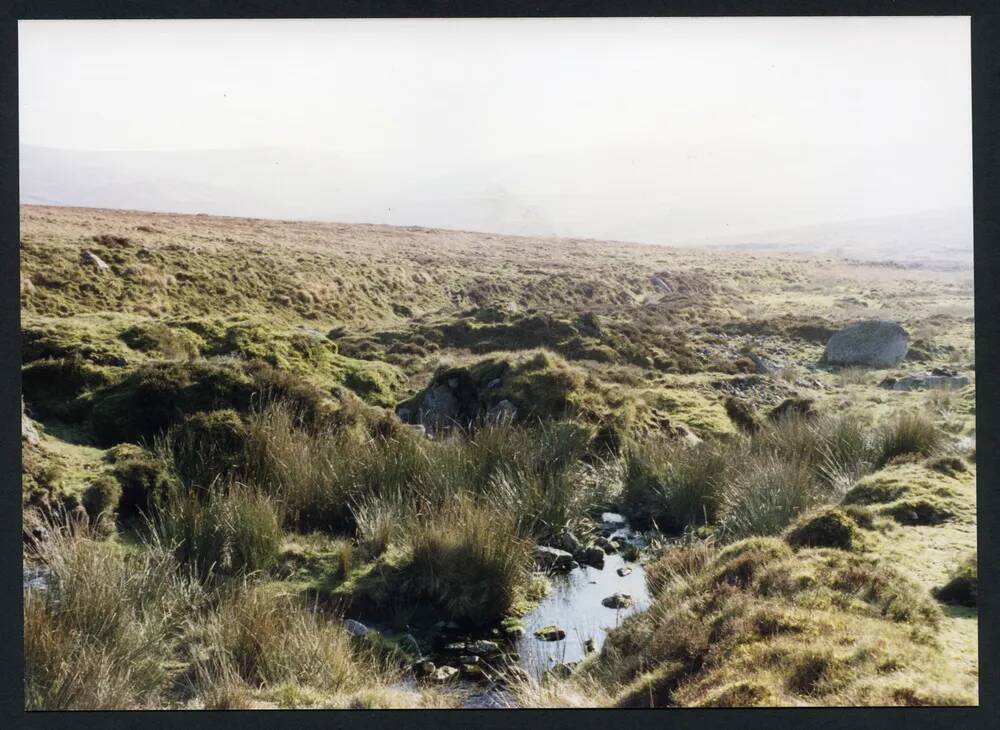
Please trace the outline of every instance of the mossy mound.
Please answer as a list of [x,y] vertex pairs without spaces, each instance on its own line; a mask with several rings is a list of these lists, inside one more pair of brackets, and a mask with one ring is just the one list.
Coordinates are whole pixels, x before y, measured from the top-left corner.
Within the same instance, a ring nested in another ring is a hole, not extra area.
[[877,512],[906,525],[928,525],[939,524],[955,515],[961,480],[969,477],[968,471],[934,469],[929,466],[937,462],[922,463],[909,461],[901,463],[894,463],[883,469],[860,480],[845,496],[842,502],[846,505],[869,505]]
[[940,602],[968,607],[976,607],[978,602],[978,580],[977,559],[975,553],[963,561],[953,573],[946,584],[934,590],[934,595]]
[[118,508],[118,514],[121,519],[128,520],[144,514],[149,515],[152,507],[169,493],[173,486],[175,477],[169,467],[158,457],[142,447],[132,444],[121,444],[106,452],[104,459],[110,465],[109,470],[119,483],[121,492]]
[[802,516],[791,526],[785,536],[786,541],[794,547],[820,547],[835,548],[848,551],[857,548],[861,537],[856,525],[852,518],[838,507],[822,509]]

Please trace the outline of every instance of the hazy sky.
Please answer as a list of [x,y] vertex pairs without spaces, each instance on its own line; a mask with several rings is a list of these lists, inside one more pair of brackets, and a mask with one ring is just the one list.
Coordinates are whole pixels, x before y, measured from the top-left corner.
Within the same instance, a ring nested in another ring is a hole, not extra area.
[[969,23],[966,18],[907,18],[160,21],[22,21],[19,25],[21,143],[78,150],[175,150],[289,148],[324,151],[342,162],[336,184],[363,189],[370,206],[335,206],[309,216],[362,215],[390,222],[476,225],[486,229],[615,237],[668,238],[878,216],[971,205],[971,124]]

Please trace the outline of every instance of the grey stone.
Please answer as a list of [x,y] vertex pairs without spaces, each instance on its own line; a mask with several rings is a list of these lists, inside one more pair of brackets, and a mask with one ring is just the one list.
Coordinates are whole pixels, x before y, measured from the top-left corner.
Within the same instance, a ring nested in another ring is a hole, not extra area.
[[566,634],[564,630],[554,625],[549,625],[536,630],[534,636],[540,640],[547,641],[559,641],[565,639]]
[[912,375],[901,378],[892,383],[891,389],[897,391],[930,390],[930,389],[955,390],[970,384],[971,380],[967,376],[950,375],[920,374],[922,375]]
[[621,577],[625,577],[631,574],[633,570],[630,566],[623,566],[618,568],[616,572]]
[[561,534],[558,539],[557,542],[562,549],[572,554],[575,554],[583,549],[583,545],[577,537],[572,532],[566,531]]
[[513,421],[517,414],[517,409],[511,401],[505,399],[499,402],[487,410],[486,417],[487,422],[497,423]]
[[594,541],[594,545],[603,550],[606,555],[617,551],[617,545],[611,540],[603,535],[598,537]]
[[885,320],[869,320],[855,324],[836,333],[829,339],[823,358],[826,363],[834,365],[858,365],[876,368],[895,367],[906,354],[909,343],[909,335],[898,323]]
[[368,628],[362,623],[352,619],[344,619],[344,628],[353,636],[365,636],[368,632]]
[[455,421],[459,415],[460,407],[458,399],[449,387],[445,385],[437,385],[427,391],[421,404],[420,415],[421,424],[429,428],[438,427]]

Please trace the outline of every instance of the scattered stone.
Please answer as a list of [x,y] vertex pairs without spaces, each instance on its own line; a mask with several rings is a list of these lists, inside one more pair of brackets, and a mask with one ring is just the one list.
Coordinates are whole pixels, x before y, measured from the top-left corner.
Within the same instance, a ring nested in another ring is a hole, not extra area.
[[585,548],[576,556],[578,560],[581,564],[601,569],[603,569],[605,558],[605,554],[603,550],[595,545],[592,545]]
[[458,661],[462,664],[478,664],[480,661],[480,657],[475,655],[463,655],[458,658]]
[[623,566],[618,568],[616,572],[621,577],[625,577],[629,575],[633,572],[632,568],[628,566]]
[[939,389],[944,390],[957,390],[971,383],[971,379],[965,376],[936,374],[932,373],[906,376],[894,382],[891,387],[895,391],[905,391]]
[[829,339],[823,358],[824,362],[834,365],[858,365],[876,368],[895,367],[906,355],[909,344],[909,335],[898,323],[885,320],[870,320],[857,323],[836,333]]
[[82,263],[92,266],[101,272],[108,271],[110,270],[110,266],[94,253],[89,250],[83,250],[81,253],[81,259]]
[[431,676],[434,682],[444,684],[453,680],[458,676],[459,672],[457,668],[450,666],[441,666],[436,669]]
[[535,637],[544,641],[559,641],[565,639],[566,634],[564,630],[554,625],[549,625],[539,629],[534,632]]
[[534,550],[534,556],[535,562],[539,569],[558,572],[570,571],[576,564],[573,559],[573,555],[566,551],[546,546],[536,546]]
[[754,365],[756,373],[764,375],[773,375],[778,373],[784,365],[765,359],[754,353],[750,353],[749,358]]
[[449,653],[460,654],[467,652],[467,647],[465,642],[453,642],[445,645],[444,647],[444,651]]
[[606,525],[622,528],[626,523],[626,518],[622,515],[618,513],[608,512],[603,512],[601,516],[601,521]]
[[364,636],[368,633],[369,629],[362,623],[352,619],[344,619],[344,628],[353,636]]
[[620,593],[616,593],[603,599],[602,600],[602,605],[608,608],[617,609],[623,609],[632,607],[634,604],[633,598],[628,594]]

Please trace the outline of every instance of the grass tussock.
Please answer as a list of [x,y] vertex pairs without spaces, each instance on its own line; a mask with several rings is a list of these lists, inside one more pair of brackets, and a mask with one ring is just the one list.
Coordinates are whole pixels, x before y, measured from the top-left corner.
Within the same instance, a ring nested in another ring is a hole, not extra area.
[[970,607],[976,607],[978,602],[978,580],[977,557],[974,553],[964,559],[952,572],[947,582],[934,590],[935,597],[943,603]]

